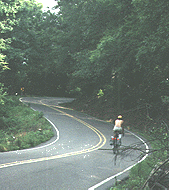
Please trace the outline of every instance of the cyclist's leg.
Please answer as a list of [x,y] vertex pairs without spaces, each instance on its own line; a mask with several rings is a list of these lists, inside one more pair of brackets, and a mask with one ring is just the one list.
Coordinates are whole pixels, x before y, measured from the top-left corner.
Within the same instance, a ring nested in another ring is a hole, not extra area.
[[111,136],[110,143],[110,145],[114,145],[113,144],[114,140],[113,142],[114,136]]
[[122,131],[119,131],[119,142],[121,146],[122,133]]
[[114,128],[113,130],[113,134],[115,138],[118,136],[119,130],[118,132],[117,128]]

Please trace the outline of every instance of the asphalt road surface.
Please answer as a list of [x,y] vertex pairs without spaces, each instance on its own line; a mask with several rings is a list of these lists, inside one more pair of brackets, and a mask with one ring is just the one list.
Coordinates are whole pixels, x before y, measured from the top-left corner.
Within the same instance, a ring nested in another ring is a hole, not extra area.
[[[114,155],[109,144],[109,140],[112,133],[112,124],[97,119],[83,113],[61,107],[58,104],[71,101],[74,99],[66,98],[60,98],[46,97],[42,98],[38,97],[22,97],[22,102],[29,104],[33,109],[43,112],[45,117],[50,121],[56,135],[51,140],[32,149],[23,150],[0,153],[0,189],[3,190],[85,190],[89,189],[91,190],[96,189],[105,190],[110,188],[115,183],[115,175],[117,180],[121,179],[127,174],[127,170],[139,161],[140,151],[131,151],[124,154],[121,150],[117,158]],[[139,138],[130,132],[126,131],[121,143],[126,146],[136,143],[136,146],[141,146],[144,150],[145,146]]]

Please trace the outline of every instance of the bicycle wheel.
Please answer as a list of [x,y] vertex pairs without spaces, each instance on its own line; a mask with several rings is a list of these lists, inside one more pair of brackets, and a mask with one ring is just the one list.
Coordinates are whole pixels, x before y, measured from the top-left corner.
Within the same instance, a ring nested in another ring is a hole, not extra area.
[[114,131],[113,145],[113,153],[116,154],[118,153],[118,145],[119,137],[118,139],[119,135],[119,132],[118,131]]
[[118,153],[118,149],[117,138],[115,138],[114,141],[113,153],[116,154]]

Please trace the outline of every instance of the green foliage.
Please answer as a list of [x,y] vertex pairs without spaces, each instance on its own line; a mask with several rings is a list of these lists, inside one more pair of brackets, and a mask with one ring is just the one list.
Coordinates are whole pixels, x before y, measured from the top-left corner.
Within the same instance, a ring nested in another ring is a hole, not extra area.
[[[113,187],[111,188],[119,190],[123,189],[127,189],[136,190],[141,188],[149,176],[152,171],[159,163],[159,161],[164,161],[166,158],[167,157],[163,155],[161,151],[160,155],[157,155],[157,153],[153,153],[153,155],[150,155],[147,159],[133,167],[130,171],[129,175],[129,179],[125,181],[121,184],[117,184],[117,186],[113,188]],[[149,189],[147,186],[145,189]],[[159,146],[158,147],[159,149]]]
[[[40,10],[40,6],[38,9],[38,5],[36,5],[34,1],[21,1],[19,0],[17,4],[16,5],[14,1],[15,7],[15,12],[13,12],[15,17],[16,22],[14,22],[12,27],[13,30],[8,32],[6,36],[11,39],[8,48],[4,49],[3,52],[6,56],[6,59],[8,63],[10,70],[6,71],[2,78],[2,80],[6,87],[10,87],[8,90],[9,93],[14,93],[19,91],[22,86],[26,79],[25,78],[27,74],[26,71],[25,71],[28,59],[27,60],[30,50],[31,52],[31,48],[30,45],[32,45],[29,41],[33,40],[32,33],[34,34],[33,28],[35,28],[35,21],[34,23],[35,18],[34,17],[37,13],[35,15],[35,10]],[[13,6],[12,2],[10,6]],[[32,32],[31,30],[32,27]]]
[[162,96],[162,102],[166,104],[169,103],[169,96]]
[[[1,82],[0,85],[0,107],[1,105],[0,110],[1,110],[4,104],[4,101],[6,93],[4,87],[4,86]],[[2,109],[2,111],[3,111],[3,110]]]
[[104,93],[102,89],[100,89],[97,95],[98,97],[99,98],[104,96]]
[[0,121],[0,151],[7,151],[21,149],[33,147],[39,144],[48,140],[53,136],[53,132],[51,127],[47,120],[46,121],[43,117],[43,113],[41,112],[36,112],[32,110],[28,107],[24,105],[20,102],[19,101],[17,97],[10,97],[6,96],[4,107],[6,108],[5,111],[0,110],[0,116],[1,114]]
[[9,2],[8,4],[5,2],[1,1],[0,4],[0,50],[1,48],[0,57],[0,77],[3,70],[8,69],[7,64],[6,60],[5,62],[6,55],[5,55],[1,52],[8,49],[8,45],[10,42],[10,37],[6,34],[11,31],[12,31],[14,25],[16,21],[15,20],[16,6],[14,2]]
[[[112,85],[117,90],[117,78],[120,78],[120,87],[121,104],[127,108],[137,106],[138,102],[142,101],[154,104],[161,101],[161,95],[167,94],[166,93],[167,84],[163,82],[167,79],[168,71],[167,52],[168,42],[166,25],[168,21],[166,19],[168,14],[167,9],[168,5],[168,1],[156,1],[152,6],[151,2],[142,3],[141,1],[129,1],[126,5],[126,1],[105,1],[96,1],[93,9],[98,11],[95,14],[88,17],[88,23],[85,19],[89,13],[91,3],[79,1],[74,2],[74,6],[65,3],[61,1],[62,15],[65,25],[67,24],[74,35],[73,37],[80,36],[79,39],[84,39],[85,43],[89,43],[81,36],[81,32],[74,34],[74,29],[78,26],[71,27],[68,22],[71,20],[71,25],[77,18],[76,14],[70,14],[74,11],[83,11],[83,16],[79,15],[84,24],[79,23],[79,26],[83,27],[83,31],[85,32],[85,27],[90,23],[96,23],[94,19],[98,18],[98,25],[100,30],[93,24],[95,28],[87,27],[88,28],[87,38],[94,29],[98,33],[97,37],[99,37],[97,43],[95,40],[96,48],[90,49],[91,45],[83,46],[83,49],[70,47],[73,51],[71,53],[75,59],[74,66],[75,64],[74,71],[71,78],[72,83],[76,84],[78,81],[78,86],[90,87],[91,84],[96,89],[102,88],[106,84]],[[79,43],[78,39],[73,45],[77,44],[79,45],[82,40]],[[165,34],[162,38],[160,31]],[[64,10],[69,10],[65,14]],[[112,80],[112,75],[114,72],[114,77]],[[101,33],[103,28],[103,33]]]
[[[135,107],[141,104],[149,103],[153,105],[161,102],[161,96],[166,96],[168,91],[168,67],[168,47],[169,43],[168,38],[168,11],[169,4],[167,0],[157,1],[146,1],[104,0],[86,1],[79,0],[69,1],[59,0],[58,5],[60,11],[57,15],[50,12],[42,12],[40,5],[34,1],[23,1],[19,0],[17,4],[11,1],[8,7],[6,3],[1,2],[1,28],[4,28],[1,34],[0,45],[3,54],[0,56],[1,68],[5,66],[7,61],[10,69],[2,75],[2,81],[8,89],[9,93],[20,92],[21,87],[25,87],[25,93],[40,95],[64,95],[66,94],[88,96],[109,85],[115,90],[112,91],[102,91],[109,97],[113,97],[115,102],[120,102],[121,107],[127,109]],[[76,87],[81,89],[80,93],[76,93]]]
[[142,161],[144,162],[140,163],[131,169],[130,175],[129,176],[130,180],[127,181],[126,188],[132,189],[135,190],[133,189],[138,189],[142,186],[144,182],[148,177],[150,172],[152,171],[153,167],[154,166],[149,167],[151,166],[146,162],[148,161]]

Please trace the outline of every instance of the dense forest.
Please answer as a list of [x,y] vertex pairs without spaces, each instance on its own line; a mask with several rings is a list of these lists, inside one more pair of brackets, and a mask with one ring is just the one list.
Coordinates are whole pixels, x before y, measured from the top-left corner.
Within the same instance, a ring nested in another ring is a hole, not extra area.
[[[169,56],[168,52],[169,44],[169,30],[168,26],[169,22],[169,4],[168,0],[157,1],[155,0],[94,0],[64,0],[56,1],[56,8],[60,10],[58,13],[42,12],[42,5],[33,0],[2,0],[0,3],[0,43],[1,51],[0,62],[1,66],[0,81],[6,87],[9,94],[20,93],[23,86],[24,88],[24,93],[31,95],[66,96],[88,96],[100,94],[111,100],[113,104],[118,104],[118,108],[131,108],[141,104],[156,104],[161,103],[161,97],[168,96],[169,76]],[[4,72],[3,70],[8,67]]]

